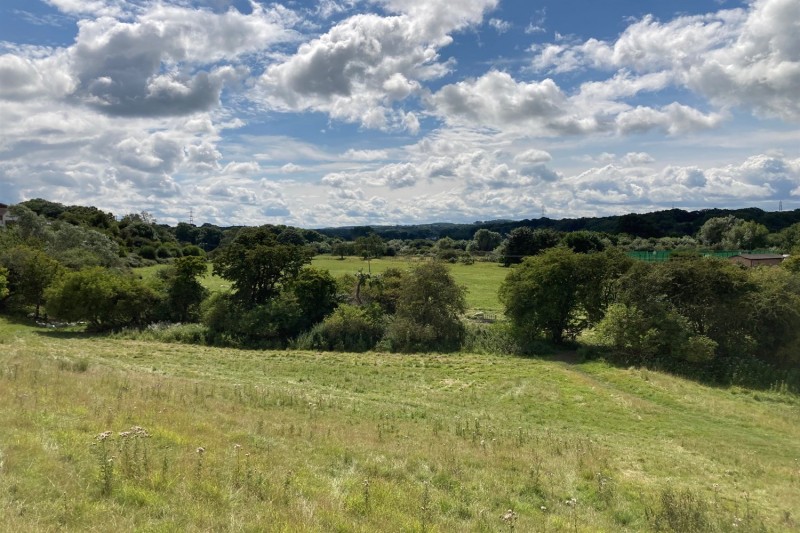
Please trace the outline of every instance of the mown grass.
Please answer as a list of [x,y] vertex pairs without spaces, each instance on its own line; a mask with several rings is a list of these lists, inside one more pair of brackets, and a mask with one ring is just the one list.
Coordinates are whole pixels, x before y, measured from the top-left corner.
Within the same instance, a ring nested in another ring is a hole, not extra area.
[[[450,271],[458,284],[468,287],[467,298],[468,307],[474,311],[483,311],[492,314],[499,314],[503,311],[497,295],[500,285],[509,271],[497,263],[489,262],[477,262],[471,265],[457,264],[450,265]],[[312,262],[312,266],[329,271],[335,277],[347,274],[354,274],[361,270],[365,272],[380,273],[389,268],[409,269],[419,262],[418,258],[388,258],[374,259],[368,262],[358,257],[347,257],[343,260],[330,256],[316,256]],[[214,292],[227,289],[231,286],[228,281],[212,275],[210,264],[208,273],[201,281],[205,287]],[[134,269],[144,279],[156,278],[157,272],[165,267],[163,264]]]
[[[651,371],[614,368],[600,362],[577,364],[525,358],[464,355],[410,355],[245,351],[98,338],[19,325],[0,319],[0,512],[4,530],[321,531],[629,531],[660,529],[678,531],[789,531],[795,529],[800,500],[800,399],[788,394],[708,387]],[[151,437],[119,436],[134,426],[143,427]],[[114,432],[103,441],[96,437],[104,431]]]

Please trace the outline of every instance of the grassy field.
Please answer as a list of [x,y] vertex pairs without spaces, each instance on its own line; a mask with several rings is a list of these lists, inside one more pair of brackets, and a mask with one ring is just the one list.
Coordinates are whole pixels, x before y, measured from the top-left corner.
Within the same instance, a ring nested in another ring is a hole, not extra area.
[[[472,265],[456,264],[450,266],[450,270],[458,283],[468,287],[467,302],[470,309],[499,314],[503,311],[497,295],[499,287],[509,270],[496,263],[488,262],[477,262]],[[389,268],[408,269],[418,262],[404,258],[388,258],[374,259],[369,262],[355,257],[348,257],[343,260],[329,256],[316,256],[312,262],[312,266],[330,271],[334,278],[346,274],[354,274],[363,269],[364,272],[380,273]],[[223,290],[229,288],[229,283],[224,279],[211,275],[211,268],[209,265],[209,273],[202,281],[206,287],[213,291]],[[144,278],[154,277],[159,270],[164,269],[163,264],[149,267],[137,268],[136,272]]]
[[[470,309],[498,313],[502,312],[502,306],[498,299],[498,290],[509,270],[494,262],[477,262],[471,265],[457,264],[449,265],[450,270],[457,283],[468,287],[467,298],[467,304]],[[315,256],[311,265],[317,268],[329,270],[334,277],[348,273],[353,274],[363,269],[364,272],[380,273],[389,268],[409,269],[420,262],[417,258],[388,258],[374,259],[369,262],[357,257],[348,257],[343,260],[329,256]]]
[[493,356],[361,354],[244,351],[96,338],[15,324],[0,318],[0,526],[5,531],[105,530],[180,531],[645,531],[797,531],[800,501],[800,398],[788,394],[708,387],[655,372],[614,368],[599,362],[576,364],[558,361]]

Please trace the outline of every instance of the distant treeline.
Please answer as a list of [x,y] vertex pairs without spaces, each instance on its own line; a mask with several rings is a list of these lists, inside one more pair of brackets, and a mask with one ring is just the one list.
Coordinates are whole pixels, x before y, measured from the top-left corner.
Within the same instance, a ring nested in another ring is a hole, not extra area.
[[485,229],[505,235],[518,227],[528,227],[534,229],[552,229],[560,232],[589,231],[610,234],[627,234],[635,237],[652,238],[694,236],[708,219],[731,216],[764,225],[770,232],[777,232],[800,221],[800,210],[773,212],[764,211],[758,208],[737,209],[708,209],[693,211],[673,209],[642,214],[632,214],[602,217],[587,217],[572,219],[552,219],[545,217],[537,219],[479,221],[469,224],[439,223],[414,225],[373,226],[357,226],[317,229],[324,235],[349,241],[374,232],[384,240],[401,239],[437,239],[447,237],[457,240],[470,240],[478,229]]

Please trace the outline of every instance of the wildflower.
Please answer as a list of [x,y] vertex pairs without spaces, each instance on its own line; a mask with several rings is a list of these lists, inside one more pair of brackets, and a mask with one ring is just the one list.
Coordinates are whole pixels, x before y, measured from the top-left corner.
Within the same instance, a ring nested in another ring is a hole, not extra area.
[[100,434],[96,437],[98,441],[103,441],[110,437],[112,434],[112,432],[110,431],[104,431],[104,432]]
[[508,509],[502,516],[501,514],[501,519],[505,522],[513,523],[517,518],[518,515],[512,509]]
[[568,500],[565,501],[565,504],[571,507],[574,507],[577,503],[577,499],[573,497]]
[[540,506],[540,508],[542,512],[546,512],[547,511],[547,507],[545,506]]
[[197,454],[201,455],[205,452],[205,448],[201,446],[196,449]]

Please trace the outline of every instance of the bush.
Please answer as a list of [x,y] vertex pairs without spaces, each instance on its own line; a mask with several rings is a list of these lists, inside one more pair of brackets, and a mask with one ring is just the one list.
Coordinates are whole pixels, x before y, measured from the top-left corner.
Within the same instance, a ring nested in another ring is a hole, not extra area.
[[443,264],[434,262],[418,266],[400,282],[400,294],[394,319],[390,321],[385,338],[387,347],[392,351],[409,352],[442,351],[455,351],[459,349],[464,337],[464,327],[460,320],[460,315],[466,310],[465,289],[457,284]]
[[126,328],[117,333],[113,334],[112,337],[126,339],[155,341],[159,342],[202,345],[207,343],[207,328],[199,324],[177,324],[163,323],[159,322],[150,325],[143,329]]
[[210,344],[236,346],[254,348],[283,348],[289,338],[295,337],[302,330],[298,327],[303,321],[302,310],[295,297],[290,293],[282,293],[266,303],[248,308],[229,294],[216,294],[207,299],[202,306],[203,322],[208,329],[208,339]]
[[330,315],[308,332],[301,335],[294,343],[294,347],[301,349],[315,349],[357,352],[372,350],[384,334],[385,324],[384,317],[380,309],[377,305],[361,307],[345,304],[340,306]]
[[139,248],[138,254],[141,258],[151,260],[156,260],[157,257],[156,250],[153,246],[146,245]]
[[464,341],[462,348],[464,352],[483,354],[499,354],[508,355],[521,353],[520,347],[516,341],[513,330],[510,324],[506,322],[499,322],[488,324],[467,322]]
[[140,326],[152,321],[152,313],[160,306],[160,296],[151,288],[132,276],[118,273],[98,267],[94,267],[76,272],[67,273],[55,284],[47,290],[47,311],[53,316],[69,321],[87,321],[91,329],[103,330]]
[[206,253],[199,247],[195,245],[189,245],[182,248],[182,255],[185,257],[191,256],[196,257],[205,257]]

